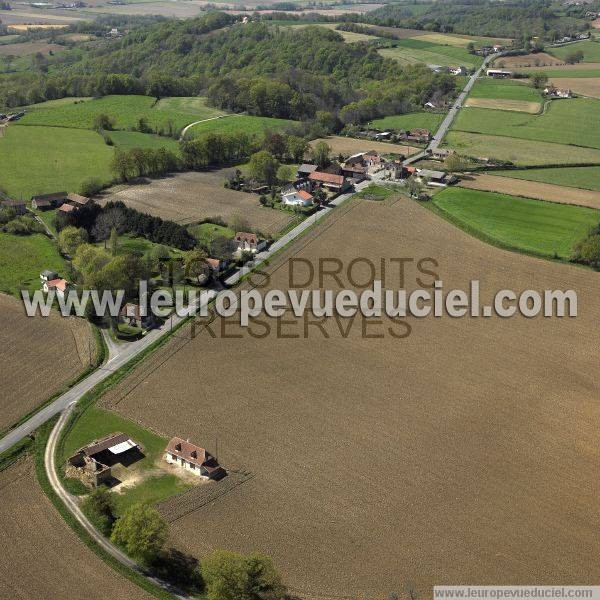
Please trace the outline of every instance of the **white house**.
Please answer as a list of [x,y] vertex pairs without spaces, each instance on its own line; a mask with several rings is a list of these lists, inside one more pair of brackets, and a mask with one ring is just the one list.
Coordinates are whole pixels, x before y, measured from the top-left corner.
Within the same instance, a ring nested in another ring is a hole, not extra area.
[[204,479],[220,478],[226,474],[225,470],[220,466],[216,458],[209,453],[205,449],[179,437],[173,437],[165,450],[164,459],[166,462],[184,469]]
[[42,288],[45,293],[47,293],[51,290],[55,290],[57,296],[63,297],[68,290],[69,284],[65,279],[59,278],[45,281],[44,280]]
[[292,188],[282,194],[282,200],[284,205],[293,206],[300,206],[307,207],[312,205],[314,200],[314,196],[307,191],[302,189],[298,190]]

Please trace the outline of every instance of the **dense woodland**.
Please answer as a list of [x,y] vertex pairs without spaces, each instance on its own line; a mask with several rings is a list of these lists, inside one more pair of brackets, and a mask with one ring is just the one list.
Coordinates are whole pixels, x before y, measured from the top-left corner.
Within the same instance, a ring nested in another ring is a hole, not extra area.
[[171,20],[137,28],[117,42],[107,41],[77,61],[55,67],[50,74],[18,74],[0,91],[0,104],[10,107],[68,96],[97,96],[109,94],[145,93],[156,97],[205,94],[213,105],[223,109],[263,116],[289,118],[300,121],[316,118],[318,113],[328,112],[345,124],[416,109],[433,96],[440,97],[454,92],[455,82],[450,76],[433,73],[423,65],[403,67],[379,55],[375,48],[361,44],[346,44],[337,32],[318,27],[295,30],[280,28],[269,23],[236,24],[234,17],[220,13],[210,13],[204,17],[182,21]]

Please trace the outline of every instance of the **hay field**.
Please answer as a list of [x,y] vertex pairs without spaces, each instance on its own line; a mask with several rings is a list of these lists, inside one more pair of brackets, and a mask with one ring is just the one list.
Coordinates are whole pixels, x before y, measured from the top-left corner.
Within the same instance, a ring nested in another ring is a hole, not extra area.
[[157,180],[145,185],[120,186],[108,192],[99,203],[104,204],[109,201],[122,201],[128,206],[143,212],[180,223],[185,224],[201,221],[207,218],[220,216],[227,221],[232,217],[238,215],[246,218],[252,228],[267,234],[273,235],[284,228],[293,218],[292,213],[261,207],[258,195],[226,189],[223,185],[227,175],[233,169],[221,169],[210,172],[188,172]]
[[23,599],[28,598],[84,598],[88,600],[103,600],[107,598],[126,598],[130,600],[149,600],[153,597],[109,567],[83,543],[63,520],[37,483],[34,464],[32,458],[24,458],[0,473],[0,528],[3,533],[3,539],[10,551],[2,552],[0,558],[0,586],[3,598]]
[[[520,166],[555,164],[559,162],[566,165],[573,164],[600,164],[600,151],[592,148],[585,148],[554,143],[482,134],[450,131],[444,139],[444,145],[468,156],[487,158],[492,157],[498,159],[511,161]],[[503,116],[509,113],[503,112]]]
[[328,136],[330,137],[313,140],[310,145],[313,146],[320,141],[324,141],[332,148],[332,155],[342,154],[344,156],[349,156],[361,152],[372,150],[382,153],[392,153],[403,154],[408,156],[420,152],[420,148],[401,144],[397,144],[358,139],[341,136]]
[[467,107],[486,108],[490,109],[523,112],[531,114],[535,114],[539,112],[541,104],[537,102],[531,102],[519,100],[496,99],[488,98],[468,98],[464,105]]
[[5,56],[11,55],[20,57],[38,53],[47,54],[51,51],[55,52],[60,51],[64,51],[65,47],[57,44],[42,42],[24,42],[26,43],[6,44],[0,45],[0,56],[4,55]]
[[600,62],[590,63],[582,63],[584,62],[571,65],[551,66],[529,67],[520,68],[519,71],[527,74],[541,72],[545,74],[549,77],[578,77],[576,78],[596,77],[600,76]]
[[[258,550],[271,554],[293,591],[310,596],[384,600],[413,581],[421,598],[429,596],[433,583],[594,583],[600,576],[600,539],[597,535],[600,455],[596,432],[600,423],[598,356],[600,276],[589,271],[498,250],[472,238],[411,200],[356,201],[337,211],[270,265],[272,289],[288,289],[289,257],[305,258],[316,266],[319,258],[337,256],[346,264],[355,257],[368,257],[378,265],[381,257],[436,257],[445,289],[467,289],[471,279],[480,279],[484,304],[497,289],[574,288],[580,294],[578,319],[410,319],[412,334],[403,340],[390,337],[386,323],[367,325],[368,335],[385,334],[381,339],[363,339],[359,320],[344,339],[334,319],[324,324],[329,340],[312,324],[305,340],[303,324],[279,322],[282,334],[302,336],[298,339],[276,339],[274,319],[260,319],[274,328],[272,334],[261,340],[229,323],[226,334],[243,336],[240,340],[220,337],[221,320],[214,321],[215,340],[204,330],[193,342],[178,338],[137,369],[104,400],[122,414],[164,434],[185,436],[212,449],[217,435],[220,462],[231,469],[246,469],[252,478],[198,510],[171,522],[172,539],[184,549],[203,554],[218,546],[241,551]],[[398,289],[398,269],[387,265],[387,287]],[[406,288],[414,289],[416,270],[410,263],[406,269]],[[344,273],[340,287],[328,279],[323,288],[353,287]],[[263,334],[266,328],[256,324],[254,334]]]
[[[502,56],[494,61],[494,68],[504,68],[508,69],[520,67],[534,67],[560,65],[565,65],[564,60],[543,52],[517,56]],[[504,67],[498,67],[501,63]]]
[[576,78],[552,78],[551,83],[560,88],[570,88],[576,93],[585,96],[600,99],[600,77],[590,78],[582,78],[578,77]]
[[81,373],[96,356],[96,344],[87,321],[79,318],[62,318],[56,310],[47,318],[38,317],[30,318],[26,316],[20,299],[0,294],[0,359],[3,375],[3,392],[0,398],[0,431],[4,430],[49,398]]
[[600,209],[600,192],[556,185],[519,179],[513,179],[508,176],[497,176],[485,174],[479,174],[463,178],[458,185],[463,188],[496,192],[559,203],[577,205]]

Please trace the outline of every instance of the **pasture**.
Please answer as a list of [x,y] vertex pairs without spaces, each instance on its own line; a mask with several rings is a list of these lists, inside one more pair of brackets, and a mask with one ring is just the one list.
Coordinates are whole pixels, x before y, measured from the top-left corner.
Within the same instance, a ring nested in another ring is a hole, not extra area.
[[[0,558],[0,568],[2,572],[2,586],[8,598],[64,598],[67,589],[70,596],[92,600],[103,600],[108,597],[135,600],[150,600],[155,597],[141,589],[112,568],[84,544],[60,515],[38,484],[33,458],[24,458],[0,473],[0,502],[3,508],[0,514],[0,527],[6,540],[10,539],[10,552],[3,552]],[[35,555],[36,569],[31,569],[32,551]]]
[[433,197],[433,204],[462,227],[504,246],[518,250],[543,256],[568,259],[574,244],[585,237],[590,227],[600,223],[600,210],[584,207],[541,201],[474,189],[448,188]]
[[[21,299],[0,294],[0,357],[3,367],[3,392],[0,398],[0,433],[5,430],[60,390],[87,368],[96,357],[96,345],[88,321],[74,317],[63,318],[56,310],[48,317],[27,317]],[[4,252],[0,250],[0,256],[5,257]]]
[[[308,325],[288,312],[281,320],[259,316],[271,329],[255,323],[254,336],[231,320],[215,319],[210,332],[205,329],[192,341],[186,328],[106,395],[102,404],[168,437],[177,433],[211,449],[218,436],[220,462],[233,472],[250,472],[251,478],[232,489],[226,485],[210,504],[185,504],[186,514],[171,523],[172,540],[184,550],[203,555],[216,547],[239,551],[256,550],[270,554],[294,594],[303,597],[387,598],[412,582],[421,598],[430,595],[432,585],[441,581],[535,581],[589,584],[600,578],[600,540],[597,534],[600,456],[596,441],[600,415],[596,394],[600,383],[597,361],[600,279],[588,271],[496,249],[468,235],[412,200],[400,198],[378,202],[356,200],[337,210],[270,264],[267,290],[290,288],[291,257],[305,259],[318,271],[318,259],[334,255],[344,263],[340,284],[327,275],[322,287],[316,278],[305,289],[355,289],[345,269],[355,257],[368,257],[375,265],[375,278],[381,279],[381,258],[412,257],[402,282],[397,269],[388,261],[384,288],[416,288],[416,260],[435,256],[444,289],[469,289],[469,281],[479,279],[485,305],[499,289],[576,289],[580,300],[578,319],[512,318],[408,318],[412,330],[408,338],[391,337],[407,330],[389,321],[307,318]],[[307,265],[295,263],[296,281],[305,280]],[[236,377],[223,377],[224,363]],[[172,499],[173,506],[188,501],[183,497]],[[356,281],[369,270],[357,268]],[[478,535],[470,534],[471,524],[477,523]]]
[[510,177],[507,171],[504,176],[497,176],[490,174],[477,174],[463,177],[458,185],[462,188],[504,193],[510,195],[566,204],[577,205],[600,209],[600,192],[575,188],[514,178]]
[[106,145],[101,137],[96,132],[62,127],[52,127],[11,125],[6,128],[4,137],[0,137],[0,154],[2,158],[3,167],[0,173],[0,186],[11,196],[28,200],[32,195],[53,192],[58,190],[77,191],[82,182],[91,177],[96,177],[105,183],[113,179],[109,166],[115,150]]
[[236,233],[231,228],[211,223],[201,223],[203,224],[191,225],[188,229],[193,236],[197,239],[199,243],[209,247],[213,240],[220,237],[233,238]]
[[470,54],[465,48],[457,47],[453,45],[445,45],[435,44],[424,41],[420,38],[404,39],[395,41],[396,47],[384,48],[378,51],[384,57],[393,59],[403,64],[414,64],[419,63],[432,64],[444,66],[463,65],[469,67],[475,67],[481,64],[482,58],[478,56]]
[[[493,158],[512,162],[519,166],[555,164],[559,163],[567,165],[572,164],[600,164],[600,151],[596,149],[571,146],[561,144],[514,138],[456,131],[450,131],[445,138],[444,146],[454,149],[461,154],[478,158]],[[502,111],[501,115],[510,114]]]
[[111,131],[106,133],[113,142],[116,147],[122,150],[127,150],[133,148],[150,148],[154,149],[163,147],[175,153],[179,153],[179,146],[177,140],[170,137],[142,133],[138,132],[122,131]]
[[252,229],[273,235],[286,227],[293,217],[292,213],[260,206],[258,195],[226,189],[223,184],[231,169],[223,169],[210,172],[186,172],[156,180],[143,185],[120,186],[107,192],[99,203],[111,201],[122,201],[128,206],[143,212],[183,224],[192,224],[211,217],[222,217],[226,222],[235,217],[244,217]]
[[600,100],[587,98],[552,101],[543,114],[537,115],[477,108],[466,108],[460,111],[453,125],[453,130],[534,140],[594,148],[600,148]]
[[431,132],[435,132],[439,127],[445,115],[440,113],[422,112],[404,114],[389,116],[372,121],[369,125],[375,128],[383,130],[406,130],[414,128],[428,128]]
[[24,42],[22,43],[0,44],[0,57],[12,55],[18,57],[29,56],[38,52],[44,55],[48,55],[51,52],[61,52],[65,50],[65,47],[57,44],[42,42]]
[[600,42],[592,39],[557,47],[550,48],[550,54],[562,60],[564,60],[572,52],[581,50],[584,56],[583,61],[589,63],[600,62]]
[[535,102],[539,103],[541,99],[540,92],[532,87],[528,83],[515,80],[501,80],[485,77],[477,80],[470,93],[468,98],[496,99]]
[[383,154],[403,154],[407,156],[420,152],[420,148],[415,147],[402,144],[397,144],[352,138],[341,136],[327,136],[329,137],[313,140],[310,145],[312,146],[321,141],[326,142],[331,148],[331,156],[341,155],[346,157],[357,153],[374,150]]
[[[127,129],[136,127],[140,118],[145,118],[153,130],[167,130],[169,126],[176,132],[193,121],[223,114],[221,111],[207,107],[201,98],[168,98],[156,105],[156,99],[148,96],[128,95],[113,95],[95,99],[74,99],[70,102],[64,101],[59,104],[40,103],[26,107],[27,115],[20,121],[24,125],[39,125],[88,129],[93,128],[95,117],[104,114],[114,119],[116,129]],[[185,110],[180,109],[185,105]]]
[[537,114],[541,108],[541,104],[538,102],[532,102],[517,100],[511,100],[487,98],[473,98],[469,97],[464,104],[465,107],[471,107],[496,110],[522,112],[530,114]]
[[253,135],[259,135],[268,129],[272,130],[283,129],[295,123],[294,121],[283,119],[245,115],[233,115],[200,123],[191,127],[186,133],[186,138],[191,139],[206,133],[230,133],[243,132]]
[[600,191],[600,166],[592,166],[590,167],[571,167],[518,170],[494,171],[494,175],[504,176],[557,185]]
[[[60,273],[64,273],[66,269],[66,263],[60,255],[55,242],[42,234],[22,235],[16,235],[5,233],[0,233],[0,293],[5,293],[20,297],[20,289],[27,289],[31,291],[40,287],[39,273],[46,269],[54,270]],[[18,257],[18,262],[14,259]]]

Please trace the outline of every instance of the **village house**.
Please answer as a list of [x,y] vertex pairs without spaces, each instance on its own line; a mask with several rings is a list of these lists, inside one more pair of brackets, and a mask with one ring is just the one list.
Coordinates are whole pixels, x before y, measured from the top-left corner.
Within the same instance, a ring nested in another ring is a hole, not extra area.
[[412,141],[420,143],[425,143],[429,142],[432,136],[430,131],[428,129],[420,128],[415,128],[404,133],[403,138],[408,141]]
[[35,210],[48,210],[62,206],[62,204],[66,202],[69,194],[65,191],[63,192],[59,192],[32,196],[31,201],[32,208]]
[[316,171],[310,174],[309,179],[314,186],[323,187],[333,192],[337,193],[342,192],[349,187],[349,183],[346,180],[343,175],[341,175]]
[[260,239],[255,233],[243,232],[237,232],[235,235],[234,240],[237,252],[249,251],[255,253],[265,249],[267,244],[266,240]]
[[568,89],[559,89],[552,85],[548,85],[543,91],[544,95],[550,98],[572,98],[572,90],[567,88]]
[[132,458],[140,458],[141,447],[132,440],[126,433],[114,433],[95,441],[80,449],[68,459],[68,464],[79,471],[80,478],[95,487],[103,484],[108,485],[112,482],[111,466],[116,462],[130,462]]
[[228,267],[228,262],[225,260],[213,258],[206,258],[205,260],[210,269],[213,276],[217,277],[223,273]]
[[78,207],[66,203],[61,205],[58,209],[61,212],[66,213],[70,213],[78,211]]
[[120,309],[119,316],[122,322],[130,326],[139,328],[144,330],[152,328],[154,324],[154,317],[151,311],[144,310],[144,308],[138,304],[132,303],[127,303]]
[[6,199],[0,203],[0,207],[4,209],[10,209],[14,211],[18,216],[26,214],[27,211],[26,204],[24,201],[10,199]]
[[450,73],[454,75],[468,75],[468,69],[464,66],[457,66],[455,67],[450,67]]
[[219,479],[226,475],[226,471],[220,466],[216,458],[211,455],[207,450],[179,437],[175,437],[170,440],[165,450],[164,459],[167,463],[183,468],[204,479]]
[[57,296],[63,297],[69,288],[69,283],[64,279],[59,277],[59,276],[55,271],[45,270],[39,275],[42,283],[42,289],[46,294],[52,290],[55,290]]
[[314,196],[309,192],[303,189],[298,190],[291,185],[289,189],[282,191],[282,201],[284,205],[291,206],[297,206],[308,207],[312,205],[314,201]]
[[431,150],[431,156],[433,159],[440,160],[444,160],[450,155],[455,154],[455,150],[449,149],[439,148],[435,148]]
[[367,167],[359,164],[345,163],[342,167],[342,176],[352,179],[356,182],[361,181],[367,178]]
[[84,196],[71,192],[67,194],[67,202],[74,206],[79,206],[79,207],[87,205],[90,201],[90,199]]

